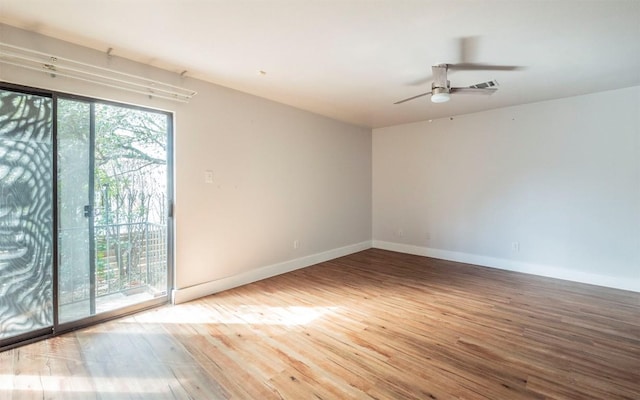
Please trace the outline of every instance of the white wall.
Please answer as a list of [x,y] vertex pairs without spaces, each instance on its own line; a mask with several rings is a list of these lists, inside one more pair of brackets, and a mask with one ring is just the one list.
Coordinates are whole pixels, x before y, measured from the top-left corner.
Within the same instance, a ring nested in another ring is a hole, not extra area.
[[[0,41],[184,86],[198,91],[197,96],[187,105],[121,92],[60,77],[52,78],[43,73],[26,71],[0,64],[0,80],[146,106],[175,112],[175,149],[176,301],[182,301],[370,247],[371,229],[371,129],[353,126],[273,102],[193,79],[182,79],[177,75],[115,57],[109,58],[103,53],[6,26],[0,24]],[[205,184],[204,170],[214,171],[214,184]],[[299,248],[293,249],[293,240],[299,240]]]
[[373,246],[613,287],[640,291],[640,86],[625,89],[513,107],[444,119],[379,129],[373,131]]
[[[310,263],[344,254],[331,251],[346,246],[357,245],[349,252],[370,247],[371,227],[371,129],[359,128],[258,98],[223,89],[200,93],[190,106],[189,114],[178,115],[177,157],[177,210],[178,288],[184,288],[310,255],[327,255],[311,259]],[[204,184],[203,173],[206,169],[214,171],[214,185]],[[299,249],[293,249],[293,240],[299,240]]]

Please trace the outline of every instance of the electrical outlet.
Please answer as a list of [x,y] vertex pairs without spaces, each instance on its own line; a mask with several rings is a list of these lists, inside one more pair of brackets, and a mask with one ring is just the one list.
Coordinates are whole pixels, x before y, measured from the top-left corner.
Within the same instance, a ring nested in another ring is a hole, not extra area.
[[293,241],[293,249],[298,249],[300,245],[300,241],[297,239]]
[[396,233],[398,237],[403,237],[404,235],[403,229],[399,228]]
[[520,243],[517,241],[513,242],[512,242],[511,246],[513,251],[515,252],[519,252],[520,250]]

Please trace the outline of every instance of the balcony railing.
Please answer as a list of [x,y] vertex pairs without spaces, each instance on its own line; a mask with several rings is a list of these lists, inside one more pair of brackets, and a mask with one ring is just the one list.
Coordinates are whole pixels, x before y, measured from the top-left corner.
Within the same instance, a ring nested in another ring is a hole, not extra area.
[[60,255],[59,282],[59,304],[68,304],[88,300],[91,296],[92,275],[95,280],[95,297],[97,298],[119,293],[128,295],[146,292],[153,297],[166,294],[167,282],[167,233],[165,225],[143,222],[102,225],[95,225],[94,230],[95,255],[93,272],[88,262],[89,256],[87,230],[77,229],[60,230],[59,243]]

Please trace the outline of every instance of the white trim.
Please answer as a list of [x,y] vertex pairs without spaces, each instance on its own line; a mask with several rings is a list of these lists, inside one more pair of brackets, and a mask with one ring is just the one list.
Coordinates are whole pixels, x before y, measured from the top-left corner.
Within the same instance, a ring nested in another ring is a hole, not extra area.
[[276,264],[266,266],[228,277],[184,288],[176,289],[172,290],[172,303],[178,304],[243,285],[320,263],[368,249],[372,246],[371,240],[310,255]]
[[540,264],[536,264],[459,252],[431,248],[383,241],[373,240],[371,247],[375,248],[428,257],[506,270],[565,280],[631,291],[640,292],[640,279],[624,278],[578,271],[559,267]]

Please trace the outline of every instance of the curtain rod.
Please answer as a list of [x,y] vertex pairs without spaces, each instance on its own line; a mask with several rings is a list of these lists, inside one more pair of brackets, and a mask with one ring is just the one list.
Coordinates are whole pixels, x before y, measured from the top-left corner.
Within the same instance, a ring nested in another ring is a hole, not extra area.
[[[186,103],[198,92],[189,89],[115,70],[48,54],[33,50],[0,42],[0,62],[11,65],[31,70],[45,72],[53,76],[62,76],[118,89],[179,102]],[[180,76],[184,76],[184,71]],[[107,55],[110,56],[110,50]]]

